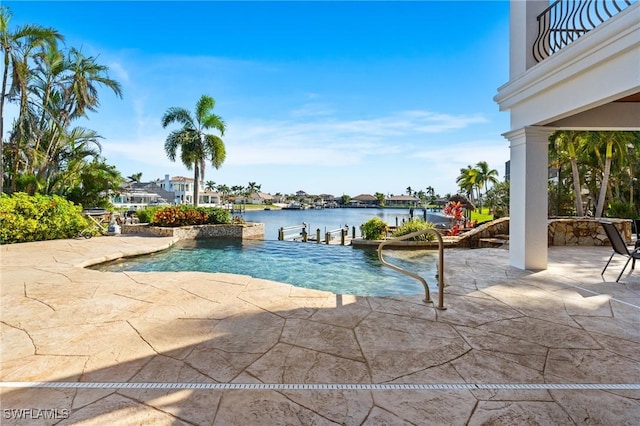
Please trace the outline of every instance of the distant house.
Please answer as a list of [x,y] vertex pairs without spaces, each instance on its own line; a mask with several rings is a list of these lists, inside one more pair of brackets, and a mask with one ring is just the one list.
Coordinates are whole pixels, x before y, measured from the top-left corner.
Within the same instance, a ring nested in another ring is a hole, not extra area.
[[409,206],[414,207],[420,205],[420,199],[416,197],[412,196],[404,195],[400,195],[396,196],[392,196],[385,199],[385,204],[388,206]]
[[272,195],[272,202],[275,203],[284,203],[285,201],[285,196],[279,193]]
[[[165,175],[164,180],[159,180],[158,183],[160,187],[175,194],[172,204],[194,204],[193,201],[194,179],[181,176],[170,177],[169,175]],[[221,194],[213,191],[207,190],[200,184],[198,192],[198,204],[201,206],[215,206],[221,204]]]
[[334,208],[338,207],[338,202],[335,197],[334,195],[328,194],[320,194],[319,197],[322,201],[322,206],[326,208]]
[[199,206],[218,206],[222,204],[222,193],[216,192],[210,190],[204,189],[205,190],[200,190],[198,195],[199,201]]
[[349,202],[349,207],[378,207],[379,201],[375,196],[368,194],[361,194],[351,198]]
[[121,186],[118,194],[111,196],[111,203],[117,208],[129,210],[136,210],[151,205],[162,205],[173,204],[175,199],[175,195],[172,191],[167,191],[155,182],[148,182],[144,183],[138,182],[131,182]]
[[236,197],[236,203],[255,204],[268,204],[273,203],[274,198],[271,194],[260,192],[254,192],[246,196]]
[[194,180],[191,178],[180,176],[170,177],[169,175],[165,175],[164,181],[160,181],[159,185],[164,189],[171,192],[174,192],[175,196],[173,203],[178,204],[193,204],[193,198]]
[[301,190],[300,190],[296,192],[296,196],[301,198],[309,196],[308,195],[305,191]]

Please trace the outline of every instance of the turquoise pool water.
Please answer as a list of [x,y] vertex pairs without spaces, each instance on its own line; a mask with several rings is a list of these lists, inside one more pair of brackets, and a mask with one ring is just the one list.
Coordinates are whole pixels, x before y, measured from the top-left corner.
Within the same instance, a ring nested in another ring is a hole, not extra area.
[[[192,271],[233,273],[282,282],[297,286],[343,294],[372,296],[425,295],[421,283],[383,266],[379,261],[376,250],[332,245],[268,240],[260,241],[223,240],[198,240],[182,241],[167,250],[152,254],[99,265],[93,268],[105,271]],[[384,250],[386,260],[420,275],[426,279],[432,291],[437,291],[437,251],[423,250],[414,251]]]

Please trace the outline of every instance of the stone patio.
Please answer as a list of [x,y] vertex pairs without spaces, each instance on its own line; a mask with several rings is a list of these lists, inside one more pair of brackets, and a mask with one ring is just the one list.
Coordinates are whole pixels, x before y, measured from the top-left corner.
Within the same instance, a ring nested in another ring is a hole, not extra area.
[[599,274],[612,251],[607,247],[550,247],[548,270],[535,273],[508,267],[508,251],[503,249],[445,250],[445,312],[423,303],[422,296],[394,298],[358,297],[315,291],[241,275],[196,273],[98,272],[84,266],[116,258],[155,251],[172,245],[173,238],[124,236],[52,241],[1,246],[1,424],[151,424],[192,425],[314,424],[376,425],[576,424],[635,425],[640,417],[640,271],[624,274],[619,284],[614,281],[624,262],[621,257],[613,261],[604,277]]

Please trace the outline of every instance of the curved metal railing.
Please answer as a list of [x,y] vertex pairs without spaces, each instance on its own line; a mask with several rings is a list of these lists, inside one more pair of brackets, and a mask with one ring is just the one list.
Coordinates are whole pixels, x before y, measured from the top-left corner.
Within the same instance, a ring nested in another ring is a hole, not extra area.
[[441,310],[447,310],[444,306],[444,242],[441,234],[435,229],[424,229],[392,239],[384,241],[379,245],[377,250],[379,258],[383,265],[395,270],[405,275],[409,276],[418,280],[422,283],[425,290],[425,303],[432,303],[429,287],[425,279],[419,275],[406,270],[385,261],[382,255],[382,250],[385,246],[392,245],[397,242],[406,240],[426,234],[430,232],[435,234],[438,240],[439,255],[438,268],[438,306],[435,308]]
[[533,46],[533,55],[538,63],[558,51],[631,5],[635,1],[629,0],[556,0],[538,16],[538,36]]

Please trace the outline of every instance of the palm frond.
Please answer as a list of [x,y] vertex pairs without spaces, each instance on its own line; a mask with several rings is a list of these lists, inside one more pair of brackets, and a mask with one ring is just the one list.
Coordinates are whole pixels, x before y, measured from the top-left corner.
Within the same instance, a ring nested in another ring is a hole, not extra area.
[[165,141],[164,148],[166,153],[168,157],[171,161],[175,161],[178,148],[182,139],[182,130],[176,130],[171,132],[168,136]]
[[205,119],[203,123],[203,128],[208,129],[214,129],[218,130],[223,137],[226,129],[226,125],[222,118],[214,114],[209,114]]
[[226,149],[224,144],[221,138],[217,136],[208,134],[205,137],[205,141],[212,165],[217,169],[219,169],[226,158]]
[[195,112],[196,116],[196,120],[203,125],[205,121],[210,112],[215,106],[215,102],[214,98],[203,94],[196,104],[196,110]]
[[162,118],[162,125],[165,129],[169,124],[176,123],[183,125],[183,127],[186,127],[194,129],[196,127],[192,117],[189,111],[183,108],[179,107],[170,107],[167,111]]

